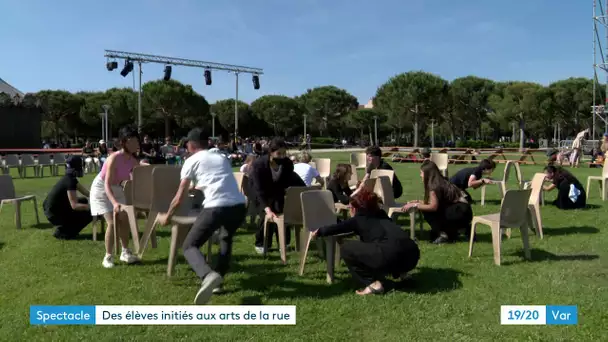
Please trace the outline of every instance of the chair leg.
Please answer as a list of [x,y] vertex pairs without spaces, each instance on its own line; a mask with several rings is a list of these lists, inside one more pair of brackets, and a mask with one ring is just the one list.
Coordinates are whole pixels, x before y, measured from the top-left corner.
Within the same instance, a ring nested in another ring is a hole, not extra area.
[[168,278],[172,276],[175,266],[177,255],[179,234],[180,226],[176,224],[171,227],[171,237],[170,250],[168,259],[167,274]]
[[482,186],[481,189],[481,206],[484,206],[485,204],[485,200],[486,186]]
[[477,223],[476,222],[472,222],[471,227],[470,235],[469,248],[468,257],[471,258],[473,250],[473,247],[474,239],[476,231],[476,227]]
[[15,203],[14,201],[15,213],[15,224],[17,229],[21,229],[22,228],[21,217],[21,202],[17,201]]
[[502,236],[500,227],[500,223],[495,223],[491,226],[492,230],[492,239],[494,255],[494,262],[497,266],[501,264],[501,242]]
[[279,240],[280,252],[280,256],[283,264],[286,264],[286,248],[285,235],[285,231],[286,227],[284,221],[281,220],[281,221],[277,223],[277,227]]
[[301,233],[301,238],[303,242],[305,239],[305,243],[303,247],[300,252],[300,262],[299,275],[302,276],[304,271],[304,268],[308,252],[312,238],[311,234],[310,232],[306,230],[302,230]]
[[264,218],[264,222],[263,243],[263,257],[266,258],[268,250],[268,243],[267,239],[268,235],[268,219],[266,218]]
[[36,197],[34,197],[32,198],[34,213],[35,213],[36,223],[38,226],[40,223],[38,211],[37,201]]
[[536,223],[538,235],[539,235],[540,239],[543,239],[543,234],[542,219],[540,209],[538,205],[535,205],[534,208],[535,223]]
[[601,184],[602,196],[602,201],[605,201],[606,199],[606,193],[608,190],[606,184],[607,186],[607,179],[604,178],[600,183]]
[[409,213],[410,217],[410,237],[413,241],[415,238],[415,229],[417,212],[412,211],[412,212]]
[[529,245],[529,240],[528,229],[529,229],[525,223],[524,225],[520,227],[520,230],[523,243],[524,253],[525,259],[530,260],[531,258],[530,250]]
[[295,248],[297,252],[299,252],[301,248],[302,241],[301,240],[301,232],[303,227],[301,226],[296,226],[295,228],[295,232],[294,236],[295,240]]
[[113,226],[114,246],[116,256],[117,255],[119,255],[120,251],[120,242],[118,234],[118,230],[117,217],[118,216],[116,212],[113,213],[113,218],[114,222]]

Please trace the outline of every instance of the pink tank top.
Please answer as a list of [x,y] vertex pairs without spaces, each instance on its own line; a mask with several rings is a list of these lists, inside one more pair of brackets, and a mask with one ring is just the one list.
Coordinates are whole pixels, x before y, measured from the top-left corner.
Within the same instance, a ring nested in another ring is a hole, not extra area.
[[[135,167],[139,164],[136,158],[132,157],[128,157],[122,152],[116,152],[116,157],[115,155],[113,164],[114,168],[114,177],[113,182],[118,185],[120,182],[125,181],[130,179],[130,175],[134,167]],[[105,162],[103,165],[100,175],[101,179],[105,181],[105,177],[109,163]]]

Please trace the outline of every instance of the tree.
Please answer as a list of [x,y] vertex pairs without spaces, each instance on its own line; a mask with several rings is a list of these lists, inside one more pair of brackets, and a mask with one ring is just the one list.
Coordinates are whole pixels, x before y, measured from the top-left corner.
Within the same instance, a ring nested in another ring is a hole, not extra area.
[[171,123],[181,121],[187,116],[200,115],[206,116],[209,112],[209,107],[207,102],[203,99],[201,95],[197,94],[190,85],[185,85],[175,80],[158,80],[145,83],[142,88],[144,96],[144,103],[147,114],[151,116],[151,119],[160,118],[164,121],[164,132],[166,136],[171,136]]
[[265,95],[255,100],[251,105],[251,111],[254,116],[264,121],[273,128],[275,135],[282,135],[294,130],[298,125],[304,112],[301,105],[295,99],[281,95]]
[[477,140],[481,138],[481,129],[482,123],[486,122],[488,110],[488,99],[493,94],[494,86],[494,82],[490,80],[473,76],[468,76],[453,80],[450,86],[450,95],[455,116],[462,127],[462,132],[470,131],[474,132]]
[[66,91],[58,90],[45,90],[37,93],[36,96],[39,101],[43,114],[43,121],[50,129],[56,141],[58,141],[60,133],[65,133],[67,134],[74,133],[69,130],[77,125],[80,119],[79,114],[83,99]]
[[343,121],[346,127],[348,127],[357,130],[361,139],[365,139],[365,130],[367,129],[369,136],[370,141],[373,142],[375,141],[375,134],[374,130],[377,119],[378,126],[385,120],[385,116],[380,113],[374,109],[370,109],[362,108],[350,112],[344,119]]
[[[216,114],[216,118],[220,124],[229,134],[234,132],[235,126],[235,99],[227,99],[218,101],[211,106],[211,112]],[[251,118],[249,104],[238,100],[238,124],[240,133],[248,133],[246,127]]]
[[382,112],[386,113],[396,121],[400,122],[407,121],[413,121],[414,140],[414,146],[418,147],[418,141],[419,125],[421,120],[438,118],[440,115],[439,109],[444,107],[445,95],[448,84],[444,79],[432,74],[420,71],[403,73],[393,77],[378,88],[374,101],[374,106]]
[[593,98],[593,81],[585,78],[569,78],[551,84],[548,88],[552,91],[555,104],[555,114],[557,121],[571,127],[571,131],[566,133],[579,132],[584,125],[582,123],[591,117],[591,109]]
[[305,109],[307,113],[309,122],[313,123],[316,129],[323,135],[323,131],[327,131],[340,126],[340,118],[345,116],[353,110],[357,109],[359,104],[356,98],[345,90],[332,86],[323,86],[312,89],[308,89],[307,92],[298,97],[297,99]]

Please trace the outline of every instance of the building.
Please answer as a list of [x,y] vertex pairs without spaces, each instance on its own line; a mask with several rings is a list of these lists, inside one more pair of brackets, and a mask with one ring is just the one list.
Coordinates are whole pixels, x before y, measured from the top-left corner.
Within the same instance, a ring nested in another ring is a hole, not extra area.
[[18,97],[23,98],[24,94],[20,91],[9,84],[1,78],[0,79],[0,93],[4,93],[9,95],[11,98]]
[[373,109],[374,107],[373,102],[373,98],[370,98],[366,105],[359,105],[359,109]]

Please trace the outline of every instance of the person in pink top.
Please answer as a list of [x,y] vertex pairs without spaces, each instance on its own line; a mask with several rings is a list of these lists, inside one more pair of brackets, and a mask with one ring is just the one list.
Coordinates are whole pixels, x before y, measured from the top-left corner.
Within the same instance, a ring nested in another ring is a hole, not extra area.
[[[139,136],[136,130],[126,127],[119,132],[120,150],[110,155],[104,164],[101,171],[95,178],[91,186],[90,197],[91,216],[103,216],[107,224],[105,239],[105,246],[106,252],[101,264],[106,268],[112,268],[114,264],[113,256],[114,232],[113,227],[115,223],[122,247],[120,260],[128,264],[136,263],[140,260],[128,249],[129,235],[128,222],[125,215],[121,211],[121,205],[125,205],[125,195],[123,189],[124,182],[130,179],[133,168],[139,164],[134,154],[139,148]],[[117,222],[114,222],[114,213],[121,213],[117,217]]]

